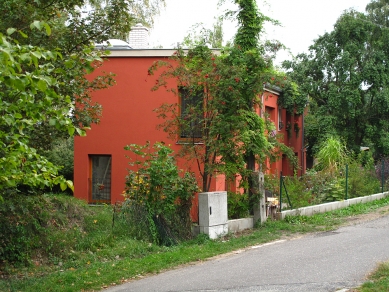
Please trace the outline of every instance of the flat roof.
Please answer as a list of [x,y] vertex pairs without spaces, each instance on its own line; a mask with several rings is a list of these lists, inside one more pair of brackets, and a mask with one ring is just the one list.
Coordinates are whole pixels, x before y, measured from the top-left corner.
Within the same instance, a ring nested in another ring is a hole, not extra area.
[[174,49],[135,49],[115,50],[111,50],[107,49],[110,51],[110,54],[104,57],[170,57],[177,51]]
[[[121,50],[115,49],[116,50],[107,50],[110,51],[110,54],[103,57],[157,57],[171,57],[178,50],[176,49],[125,49]],[[220,54],[220,49],[212,49],[216,54]],[[188,51],[185,48],[184,51]]]

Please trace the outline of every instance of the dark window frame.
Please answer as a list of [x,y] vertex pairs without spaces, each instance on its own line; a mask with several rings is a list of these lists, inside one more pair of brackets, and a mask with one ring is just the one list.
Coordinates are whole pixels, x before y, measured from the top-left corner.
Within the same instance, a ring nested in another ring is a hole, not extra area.
[[197,90],[182,86],[178,88],[180,107],[180,117],[182,122],[186,120],[188,116],[192,114],[189,112],[193,109],[195,115],[199,116],[194,118],[195,119],[190,118],[190,124],[186,124],[182,123],[179,130],[179,136],[180,140],[187,140],[194,139],[197,141],[203,137],[204,117],[203,107],[204,103],[204,92],[201,90]]

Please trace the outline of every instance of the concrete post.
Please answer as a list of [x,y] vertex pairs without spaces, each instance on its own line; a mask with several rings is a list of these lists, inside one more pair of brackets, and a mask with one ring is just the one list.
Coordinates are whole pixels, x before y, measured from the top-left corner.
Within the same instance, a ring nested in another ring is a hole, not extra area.
[[267,218],[266,213],[265,193],[264,180],[264,174],[261,172],[254,172],[253,175],[253,182],[255,182],[256,183],[255,188],[255,195],[256,197],[253,205],[254,217],[253,215],[254,224],[254,226],[258,220],[261,224],[265,222]]

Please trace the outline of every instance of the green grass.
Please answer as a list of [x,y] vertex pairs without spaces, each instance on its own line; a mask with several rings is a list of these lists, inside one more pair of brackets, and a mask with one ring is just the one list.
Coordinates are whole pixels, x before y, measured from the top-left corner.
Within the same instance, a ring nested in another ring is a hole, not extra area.
[[389,262],[385,262],[387,263],[381,263],[378,267],[369,277],[369,281],[363,284],[361,287],[357,288],[357,291],[364,292],[376,292],[389,291]]
[[[31,265],[24,267],[17,267],[9,265],[3,265],[0,271],[0,291],[85,291],[98,290],[108,286],[122,283],[145,274],[156,273],[187,263],[205,260],[210,257],[247,247],[264,243],[295,234],[335,229],[343,223],[346,217],[370,212],[378,208],[389,204],[389,198],[364,204],[357,204],[344,209],[312,216],[287,217],[285,221],[268,221],[264,225],[238,236],[231,234],[221,239],[213,241],[202,235],[190,241],[171,247],[163,247],[129,238],[125,224],[117,220],[112,228],[112,208],[108,206],[93,207],[77,205],[77,208],[70,207],[74,199],[58,197],[60,209],[56,218],[62,218],[62,225],[58,223],[56,228],[48,228],[46,236],[51,238],[52,248],[47,247],[31,259]],[[69,211],[73,221],[65,218],[69,218]],[[78,214],[73,214],[73,210],[77,210]],[[379,291],[377,290],[360,290],[364,291]]]

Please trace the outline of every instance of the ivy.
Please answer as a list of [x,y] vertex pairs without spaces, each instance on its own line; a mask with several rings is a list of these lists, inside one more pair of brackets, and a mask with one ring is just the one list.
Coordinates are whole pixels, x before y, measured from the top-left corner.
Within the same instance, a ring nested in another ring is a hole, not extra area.
[[305,109],[308,102],[308,97],[299,91],[299,86],[294,82],[290,81],[284,83],[282,89],[281,95],[279,96],[277,101],[279,106],[283,108],[292,115],[296,114],[297,115],[302,115]]

